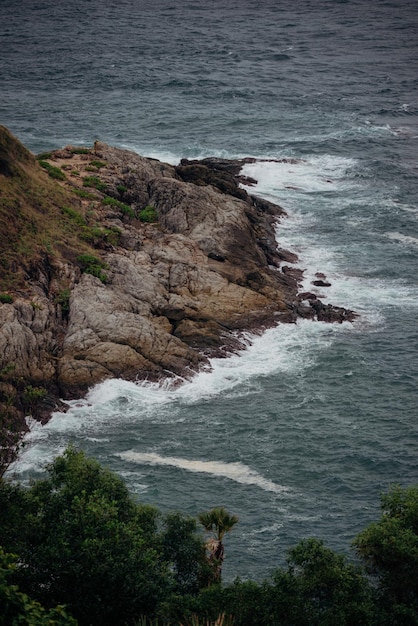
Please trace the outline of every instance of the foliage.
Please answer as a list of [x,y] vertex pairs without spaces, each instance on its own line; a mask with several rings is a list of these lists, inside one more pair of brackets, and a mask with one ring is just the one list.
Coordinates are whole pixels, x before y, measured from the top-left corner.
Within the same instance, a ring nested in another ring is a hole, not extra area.
[[139,212],[139,219],[143,222],[154,223],[158,221],[158,215],[154,206],[147,206]]
[[15,579],[23,590],[47,606],[55,605],[57,598],[68,605],[81,624],[122,624],[138,614],[152,614],[167,575],[163,564],[158,558],[158,539],[155,532],[157,512],[150,507],[141,508],[133,503],[122,481],[93,461],[87,461],[83,454],[70,449],[49,467],[49,477],[37,483],[20,497],[27,520],[18,520],[12,511],[9,515],[15,518],[15,531],[12,537],[9,523],[9,541],[14,543],[23,565],[16,570]]
[[[11,462],[14,461],[22,445],[22,432],[24,429],[24,424],[19,420],[19,416],[16,413],[16,409],[12,406],[16,396],[16,389],[10,384],[9,396],[5,398],[6,402],[0,400],[0,478],[4,474]],[[0,396],[5,396],[4,391]]]
[[78,255],[77,260],[81,266],[82,271],[85,273],[90,274],[100,279],[104,284],[107,280],[107,276],[102,270],[108,267],[106,263],[97,257],[93,255],[88,254]]
[[107,228],[98,226],[85,226],[82,230],[80,237],[95,247],[104,247],[108,244],[115,246],[119,244],[121,232],[117,227],[111,227]]
[[12,372],[16,369],[16,363],[9,363],[0,369],[0,380],[5,379],[7,379]]
[[98,169],[99,169],[106,166],[107,164],[108,163],[98,160],[93,160],[89,163],[93,166]]
[[50,151],[48,152],[44,152],[37,155],[36,154],[36,158],[38,161],[42,160],[46,160],[51,158],[52,156],[52,152]]
[[201,537],[197,535],[197,526],[195,518],[185,517],[176,511],[167,515],[165,519],[165,528],[162,534],[162,547],[164,559],[172,564],[172,571],[174,578],[174,592],[180,594],[196,594],[202,585],[208,577],[204,546]]
[[32,599],[20,591],[18,587],[9,583],[10,576],[16,568],[16,557],[10,554],[5,553],[0,545],[0,626],[16,626],[20,625],[37,626],[77,626],[76,620],[70,616],[62,606],[58,606],[48,611],[43,608],[41,604]]
[[208,563],[212,571],[212,580],[215,582],[220,582],[224,557],[224,547],[222,541],[226,533],[230,531],[239,520],[237,516],[229,514],[227,510],[223,507],[216,507],[211,510],[200,514],[198,518],[204,529],[212,534],[212,538],[207,541],[206,546],[208,553]]
[[98,178],[95,176],[87,176],[83,178],[83,186],[88,187],[92,187],[104,193],[107,191],[107,185]]
[[90,154],[92,149],[81,147],[77,148],[72,148],[71,151],[72,154]]
[[25,406],[32,410],[47,396],[47,390],[42,387],[35,387],[31,385],[27,385],[23,391],[23,399]]
[[121,185],[117,185],[117,191],[121,194],[125,193],[127,191],[127,187],[125,185],[119,184]]
[[54,179],[61,180],[65,180],[66,178],[65,174],[61,169],[57,167],[52,165],[46,161],[40,159],[39,163],[47,172],[50,177]]
[[117,208],[121,210],[123,214],[127,215],[129,217],[134,218],[135,216],[135,211],[128,205],[112,197],[108,196],[106,196],[102,201],[104,205],[112,206]]
[[358,553],[365,562],[369,572],[375,579],[378,586],[378,600],[384,611],[384,617],[381,622],[392,625],[405,624],[418,624],[418,485],[406,489],[396,486],[381,498],[382,516],[379,521],[371,524],[356,537],[354,544]]
[[67,316],[70,310],[70,300],[71,290],[68,288],[64,288],[57,294],[54,300],[56,304],[61,306],[61,310],[64,316]]
[[122,480],[80,452],[70,448],[48,467],[48,476],[27,488],[7,482],[0,482],[0,540],[7,550],[19,554],[19,566],[12,577],[23,591],[49,607],[58,603],[65,603],[81,625],[115,626],[130,623],[141,615],[155,617],[159,605],[163,605],[172,593],[182,589],[196,589],[193,579],[199,577],[195,562],[203,552],[203,542],[199,542],[195,532],[195,521],[174,513],[166,523],[157,509],[148,505],[139,505],[131,498]]
[[0,293],[0,303],[6,303],[10,304],[14,301],[13,297],[9,294],[4,293]]
[[274,584],[271,590],[272,610],[273,614],[282,616],[283,623],[291,623],[322,626],[335,626],[364,625],[374,623],[374,610],[370,586],[361,568],[348,562],[344,556],[337,554],[328,548],[318,539],[311,538],[302,541],[289,552],[287,571],[278,570],[274,577]]
[[207,531],[212,533],[217,541],[222,541],[226,533],[230,531],[239,520],[237,516],[229,514],[227,510],[223,507],[216,507],[209,511],[199,514],[198,518],[200,522]]
[[86,224],[85,218],[79,212],[74,209],[73,208],[64,206],[62,209],[63,213],[69,217],[76,225],[81,226],[85,226]]
[[[49,609],[63,603],[82,625],[119,626],[131,624],[178,626],[407,626],[417,623],[417,572],[418,486],[405,490],[395,488],[382,498],[383,518],[360,533],[355,544],[373,576],[370,580],[361,566],[327,548],[322,541],[312,538],[304,540],[289,552],[286,566],[276,570],[271,580],[260,583],[237,580],[227,586],[209,574],[203,539],[198,535],[196,520],[176,512],[163,516],[155,507],[137,504],[129,494],[122,480],[80,452],[70,448],[47,468],[47,477],[27,487],[0,480],[0,542],[7,552],[18,554],[19,558],[8,574],[8,587],[21,594],[26,594]],[[213,536],[213,541],[220,542],[239,520],[221,506],[199,516],[199,520]],[[0,600],[3,592],[0,561]]]
[[82,198],[87,199],[96,200],[96,196],[90,192],[86,190],[82,189],[75,188],[71,190],[73,193]]

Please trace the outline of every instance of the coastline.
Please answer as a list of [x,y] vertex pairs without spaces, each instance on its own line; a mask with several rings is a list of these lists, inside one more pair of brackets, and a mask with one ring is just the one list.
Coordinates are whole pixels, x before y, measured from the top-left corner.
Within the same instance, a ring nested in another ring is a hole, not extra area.
[[[291,323],[300,317],[329,322],[353,321],[354,312],[325,304],[311,292],[300,292],[301,270],[295,268],[296,256],[276,245],[275,224],[286,215],[280,206],[247,193],[241,186],[240,170],[247,160],[206,159],[202,162],[183,161],[176,167],[98,142],[91,148],[66,147],[35,159],[6,129],[2,129],[2,167],[0,182],[11,207],[18,201],[22,207],[21,233],[30,222],[35,233],[33,249],[23,258],[13,252],[21,234],[10,237],[3,259],[9,266],[9,283],[3,281],[3,294],[12,300],[0,303],[1,345],[0,373],[0,401],[7,414],[6,430],[20,433],[11,437],[13,455],[19,443],[26,414],[45,422],[54,410],[66,408],[60,399],[82,398],[89,388],[109,378],[160,380],[172,376],[189,379],[215,356],[226,356],[245,347],[239,336],[244,331],[260,332],[280,322]],[[33,190],[28,201],[27,187]],[[35,236],[44,229],[42,239]]]

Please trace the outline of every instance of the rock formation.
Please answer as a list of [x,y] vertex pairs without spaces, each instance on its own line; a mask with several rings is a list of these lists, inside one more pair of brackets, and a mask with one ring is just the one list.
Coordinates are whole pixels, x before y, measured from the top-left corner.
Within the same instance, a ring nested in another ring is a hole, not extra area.
[[201,162],[183,161],[176,167],[98,142],[90,150],[69,147],[35,158],[5,129],[0,127],[0,190],[3,200],[0,231],[2,242],[0,288],[0,407],[14,406],[12,420],[28,411],[44,419],[62,398],[80,397],[91,386],[109,377],[156,380],[165,377],[190,377],[214,355],[226,355],[244,346],[239,334],[249,330],[258,331],[280,322],[293,322],[300,316],[340,322],[353,319],[353,312],[322,303],[314,294],[297,295],[302,271],[290,266],[297,260],[293,254],[278,247],[275,236],[276,222],[286,213],[278,206],[249,194],[239,186],[242,162],[208,159]]

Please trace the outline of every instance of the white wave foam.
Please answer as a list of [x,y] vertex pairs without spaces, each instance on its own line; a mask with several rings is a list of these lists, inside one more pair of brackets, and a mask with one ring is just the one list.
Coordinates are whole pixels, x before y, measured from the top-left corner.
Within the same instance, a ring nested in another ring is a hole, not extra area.
[[[358,163],[353,159],[327,155],[322,156],[314,156],[298,160],[269,161],[261,160],[249,164],[245,164],[241,172],[244,176],[248,176],[257,180],[257,192],[275,194],[284,190],[305,193],[334,191],[337,185],[340,190],[343,185],[352,185],[353,181],[345,181],[346,173]],[[254,188],[247,189],[253,192]]]
[[182,458],[172,457],[164,457],[154,453],[142,453],[131,450],[115,455],[127,461],[140,464],[163,466],[170,466],[185,470],[192,472],[208,474],[215,477],[224,477],[241,484],[250,485],[254,485],[264,490],[276,493],[287,493],[291,491],[288,487],[278,485],[271,480],[267,479],[251,468],[239,462],[231,463],[227,463],[216,461],[212,461],[190,460]]
[[407,245],[418,246],[418,238],[402,234],[398,232],[388,232],[390,233],[386,233],[387,238]]

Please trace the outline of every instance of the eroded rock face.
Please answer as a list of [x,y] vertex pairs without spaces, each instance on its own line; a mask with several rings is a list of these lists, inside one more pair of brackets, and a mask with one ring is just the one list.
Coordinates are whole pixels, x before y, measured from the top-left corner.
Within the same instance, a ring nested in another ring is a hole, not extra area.
[[[270,202],[251,196],[238,186],[239,164],[221,161],[183,162],[178,168],[97,142],[89,154],[78,155],[70,147],[52,154],[51,163],[67,172],[66,188],[80,189],[89,164],[101,160],[100,170],[97,175],[106,187],[106,196],[120,203],[102,202],[104,194],[95,190],[95,218],[100,227],[118,231],[118,243],[100,243],[100,255],[106,266],[106,281],[81,270],[77,263],[44,262],[28,281],[28,293],[17,296],[12,304],[0,304],[0,370],[13,363],[15,377],[45,387],[52,397],[80,397],[90,386],[110,377],[159,379],[168,376],[190,377],[214,355],[225,355],[242,347],[239,331],[266,328],[281,321],[294,322],[299,316],[339,322],[354,319],[352,312],[326,305],[314,297],[297,298],[301,271],[288,266],[297,260],[293,254],[278,248],[275,237],[275,225],[285,211]],[[158,215],[158,223],[147,224],[119,209],[121,201],[136,214],[150,204]],[[64,280],[69,287],[69,299],[64,308],[59,296],[59,286]]]

